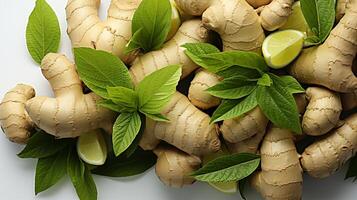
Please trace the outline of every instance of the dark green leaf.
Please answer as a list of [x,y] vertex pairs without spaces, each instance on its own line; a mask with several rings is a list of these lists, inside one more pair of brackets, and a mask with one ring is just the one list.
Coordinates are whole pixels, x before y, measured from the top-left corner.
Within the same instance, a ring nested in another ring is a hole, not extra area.
[[140,148],[138,148],[129,158],[122,156],[118,157],[114,157],[114,156],[108,158],[106,163],[102,166],[100,166],[92,171],[95,174],[112,177],[124,177],[136,175],[140,174],[151,168],[151,167],[155,165],[156,161],[156,156],[150,151],[144,151]]
[[66,173],[67,169],[67,161],[68,151],[69,150],[65,149],[56,154],[45,158],[39,158],[37,164],[36,168],[35,183],[35,193],[37,196],[37,194],[46,190],[57,183]]
[[133,112],[137,110],[138,102],[138,96],[135,91],[129,88],[118,86],[116,87],[108,87],[107,90],[109,97],[112,101],[120,107],[123,107],[130,112]]
[[250,94],[256,87],[256,82],[246,80],[241,77],[230,77],[232,78],[227,78],[222,81],[214,86],[207,89],[207,92],[212,95],[220,98],[227,99],[238,99],[246,96]]
[[53,136],[42,131],[39,131],[33,135],[29,140],[26,146],[18,155],[21,158],[44,158],[55,154],[68,146],[73,141],[70,139],[57,139]]
[[264,75],[258,80],[257,84],[263,86],[271,86],[272,82],[272,81],[269,75],[265,73],[266,74],[262,74]]
[[115,123],[113,127],[113,131],[112,138],[114,151],[116,156],[120,155],[123,152],[130,146],[140,131],[141,123],[140,115],[136,112],[132,113],[124,113],[120,114]]
[[75,189],[80,200],[97,200],[97,191],[95,183],[93,179],[90,171],[86,165],[80,160],[77,154],[77,152],[75,148],[73,148],[69,151],[67,161],[67,172]]
[[30,54],[35,61],[40,64],[42,60],[45,55],[51,52],[56,53],[58,49],[60,41],[61,34],[60,33],[60,28],[59,23],[57,17],[55,13],[45,0],[37,0],[36,5],[29,18],[26,30],[26,38],[27,48]]
[[357,156],[355,156],[351,158],[348,169],[345,176],[345,180],[351,178],[353,178],[353,181],[356,181],[357,179]]
[[127,68],[121,60],[115,56],[107,52],[88,48],[75,48],[74,51],[75,61],[79,75],[81,79],[93,92],[102,97],[106,99],[108,98],[107,87],[111,87],[120,86],[133,89],[133,85]]
[[208,182],[223,182],[238,181],[247,177],[255,171],[258,167],[260,163],[260,158],[258,155],[246,153],[242,153],[236,154],[231,155],[223,156],[211,161],[206,164],[201,168],[193,173],[192,175],[196,180]]
[[250,80],[258,80],[261,76],[261,74],[256,70],[247,68],[243,68],[238,66],[233,66],[218,72],[216,74],[224,78],[229,78],[233,76],[237,77],[240,76],[245,79]]
[[279,79],[283,82],[286,89],[293,94],[298,93],[304,93],[305,91],[300,84],[294,77],[290,76],[280,76]]
[[247,200],[247,198],[246,198],[244,193],[246,184],[247,184],[249,180],[248,181],[248,177],[247,177],[243,179],[241,179],[238,183],[239,191],[240,195],[243,200]]

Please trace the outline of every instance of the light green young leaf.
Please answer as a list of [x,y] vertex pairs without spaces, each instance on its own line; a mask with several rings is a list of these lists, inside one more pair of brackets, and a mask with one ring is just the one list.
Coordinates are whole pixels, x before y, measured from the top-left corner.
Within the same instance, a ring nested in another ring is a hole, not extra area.
[[258,80],[257,84],[263,86],[271,86],[272,82],[272,81],[269,75],[265,73],[266,74],[262,74],[264,75]]
[[92,91],[103,98],[108,99],[109,97],[107,93],[107,87],[111,87],[120,86],[133,89],[133,85],[127,68],[121,60],[115,56],[109,53],[104,51],[87,48],[75,48],[74,51],[75,61],[79,75],[81,79]]
[[67,161],[68,151],[69,150],[65,149],[53,155],[45,158],[39,158],[37,164],[36,168],[35,183],[35,193],[37,196],[37,194],[46,190],[54,185],[64,176],[65,176],[67,169]]
[[162,108],[168,103],[172,96],[176,91],[176,87],[180,79],[181,73],[181,67],[177,65],[172,65],[163,68],[152,73],[148,76],[143,79],[139,84],[136,91],[139,97],[139,108],[141,112],[153,114],[154,113],[160,113]]
[[95,183],[93,179],[90,171],[86,165],[80,159],[75,148],[73,148],[69,151],[67,159],[67,173],[69,176],[78,196],[80,200],[97,200],[97,191]]
[[138,148],[139,148],[139,144],[141,140],[141,138],[144,132],[146,125],[146,116],[141,113],[140,114],[141,126],[139,132],[132,143],[131,142],[130,146],[122,153],[128,158],[135,153]]
[[160,48],[165,41],[169,32],[171,27],[171,23],[172,9],[169,0],[143,0],[139,6],[136,10],[133,16],[132,23],[132,30],[133,36],[130,42],[129,46],[130,50],[140,48],[144,50],[144,52],[148,52],[152,50],[156,50]]
[[256,90],[255,90],[251,92],[251,93],[248,97],[239,99],[237,100],[224,100],[218,108],[216,109],[211,118],[211,122],[216,122],[237,117],[243,114],[248,112],[257,106],[258,104],[256,97]]
[[60,28],[58,20],[56,15],[52,8],[49,6],[45,0],[37,0],[36,5],[34,9],[30,15],[26,29],[26,39],[27,47],[28,51],[32,57],[36,62],[40,64],[42,60],[45,55],[51,52],[56,53],[58,49],[60,41]]
[[274,78],[274,76],[270,76],[273,80],[273,84],[269,87],[263,86],[258,86],[257,93],[256,97],[259,105],[266,117],[276,125],[276,126],[289,129],[296,133],[300,134],[302,132],[300,122],[299,115],[294,97],[293,96],[278,79]]
[[113,127],[112,142],[113,140],[113,147],[115,155],[118,156],[128,148],[132,143],[138,134],[140,130],[141,125],[141,121],[140,116],[137,112],[132,112],[134,113],[124,113],[120,114],[115,123]]
[[302,88],[300,84],[294,77],[290,76],[283,76],[277,77],[275,74],[274,76],[284,83],[286,89],[293,94],[298,93],[303,93],[305,92],[304,88]]
[[138,97],[135,91],[129,88],[124,87],[120,86],[116,86],[118,87],[108,87],[107,90],[109,97],[112,101],[120,107],[124,107],[129,112],[133,112],[137,110],[138,104]]
[[140,147],[129,157],[121,156],[117,157],[113,156],[109,157],[108,158],[105,164],[93,170],[92,172],[99,175],[111,177],[125,177],[137,175],[143,173],[155,165],[156,161],[156,155],[150,151],[143,151]]
[[250,94],[256,87],[256,82],[245,80],[240,77],[230,77],[232,78],[227,78],[222,81],[214,86],[207,89],[207,92],[212,95],[220,98],[227,99],[238,99],[246,96]]
[[212,53],[219,53],[220,51],[218,48],[208,43],[187,43],[181,46],[187,50],[185,50],[185,54],[194,62],[198,65],[208,70],[212,67],[206,64],[202,58],[201,56],[206,55]]
[[241,154],[236,154],[224,156],[218,158],[209,162],[201,168],[193,173],[192,176],[197,180],[207,182],[223,182],[238,181],[243,179],[247,177],[253,173],[259,166],[260,162],[260,158],[258,155],[246,153],[239,153]]
[[167,118],[163,115],[159,113],[158,114],[143,113],[144,114],[145,114],[145,116],[150,118],[151,119],[155,121],[164,122],[169,122],[169,119]]
[[130,112],[128,111],[132,109],[127,110],[125,107],[122,107],[112,101],[113,100],[108,99],[104,99],[106,100],[102,100],[97,103],[97,105],[108,109],[116,112]]

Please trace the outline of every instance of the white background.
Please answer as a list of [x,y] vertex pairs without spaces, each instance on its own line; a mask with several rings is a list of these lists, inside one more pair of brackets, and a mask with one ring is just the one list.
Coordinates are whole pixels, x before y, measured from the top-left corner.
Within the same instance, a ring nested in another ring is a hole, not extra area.
[[[28,17],[34,5],[35,0],[0,0],[0,84],[0,97],[2,98],[6,91],[13,87],[18,83],[26,83],[35,87],[38,95],[52,95],[47,82],[42,76],[38,66],[33,62],[26,49],[25,34],[25,29]],[[232,200],[240,199],[239,194],[233,195],[221,194],[203,183],[199,183],[180,189],[174,189],[164,186],[158,179],[153,170],[142,176],[126,179],[116,179],[94,176],[97,186],[99,195],[98,200],[112,200],[116,199],[135,200]],[[1,133],[0,138],[0,200],[30,200],[34,199],[45,200],[71,200],[77,199],[76,195],[68,178],[62,179],[59,184],[47,191],[37,196],[34,195],[34,177],[35,161],[19,159],[16,155],[22,148],[22,146],[11,143]],[[321,180],[313,179],[307,176],[304,177],[304,185],[303,200],[353,200],[357,199],[357,185],[349,181],[344,181],[344,171],[327,179]],[[61,52],[72,58],[68,36],[66,35],[65,8],[66,0],[47,0],[54,9],[59,19],[62,31]],[[103,0],[101,11],[101,17],[105,17],[106,9],[109,4],[109,0]],[[258,195],[250,189],[247,196],[251,200],[260,199]]]

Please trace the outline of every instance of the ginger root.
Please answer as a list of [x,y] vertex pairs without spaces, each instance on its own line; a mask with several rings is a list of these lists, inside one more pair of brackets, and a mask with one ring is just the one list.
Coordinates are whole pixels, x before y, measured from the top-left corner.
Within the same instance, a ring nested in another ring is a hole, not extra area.
[[347,6],[346,13],[335,28],[332,31],[327,39],[322,45],[304,50],[296,61],[291,67],[290,72],[298,81],[304,83],[321,85],[335,91],[347,93],[357,91],[357,78],[353,73],[352,68],[352,64],[357,51],[357,19],[357,0],[351,0]]
[[302,155],[301,164],[303,168],[310,176],[318,178],[324,178],[330,176],[346,163],[355,153],[357,149],[357,114],[353,114],[347,118],[344,125],[337,129],[333,131],[326,137],[314,143],[306,148]]
[[346,9],[348,0],[337,0],[336,5],[336,21],[338,21],[344,16]]
[[335,127],[339,121],[339,117],[341,113],[342,109],[341,101],[339,95],[327,89],[316,87],[309,87],[306,91],[306,96],[309,101],[309,103],[303,116],[302,124],[303,132],[308,135],[316,136],[325,134]]
[[226,142],[229,152],[234,153],[251,153],[256,154],[258,151],[259,146],[264,137],[265,133],[265,130],[259,132],[253,136],[249,138],[239,142],[235,143]]
[[49,53],[44,58],[42,61],[41,68],[43,74],[50,84],[55,94],[55,98],[45,97],[34,97],[26,102],[26,111],[36,126],[48,133],[59,138],[69,138],[76,137],[91,130],[101,128],[111,133],[114,117],[114,113],[106,109],[97,106],[97,103],[101,98],[93,93],[83,94],[82,88],[82,84],[76,71],[75,65],[68,60],[64,55],[59,54]]
[[267,4],[271,3],[272,0],[246,0],[248,4],[249,3],[252,7],[257,8],[258,8],[262,6],[269,5]]
[[264,29],[268,31],[272,31],[276,30],[284,25],[292,12],[292,6],[294,2],[294,0],[273,0],[271,3],[263,7],[260,14],[260,18],[261,24]]
[[131,24],[132,16],[142,0],[112,0],[108,12],[107,20],[103,21],[98,17],[98,9],[100,5],[100,0],[69,0],[66,9],[68,27],[67,32],[71,40],[73,48],[78,47],[87,47],[110,52],[127,62],[131,60],[130,56],[124,54],[125,45],[128,43],[131,37]]
[[35,127],[32,121],[29,117],[25,109],[25,104],[27,101],[35,96],[35,90],[30,86],[22,84],[18,84],[18,85],[6,93],[0,105],[0,125],[4,133],[7,137],[11,141],[16,143],[25,144],[31,135],[31,130]]
[[357,93],[343,93],[345,94],[341,94],[341,98],[343,109],[344,110],[349,110],[353,109],[357,107]]
[[185,153],[173,147],[164,146],[160,146],[153,151],[158,157],[155,169],[156,169],[156,173],[160,180],[166,185],[173,187],[182,187],[185,185],[190,185],[196,180],[188,175],[192,173],[200,167],[201,163],[200,158]]
[[261,156],[261,165],[262,171],[255,174],[252,178],[251,183],[254,188],[263,196],[265,200],[300,200],[302,195],[302,171],[299,160],[299,157],[294,144],[292,134],[289,130],[272,127],[265,136],[260,150]]

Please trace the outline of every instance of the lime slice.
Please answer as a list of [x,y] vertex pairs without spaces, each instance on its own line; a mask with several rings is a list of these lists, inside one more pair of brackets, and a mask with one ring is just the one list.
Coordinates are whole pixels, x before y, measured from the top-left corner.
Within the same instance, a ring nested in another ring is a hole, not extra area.
[[96,130],[85,134],[83,134],[78,138],[77,143],[77,151],[80,158],[85,162],[92,165],[102,165],[105,163],[107,156],[107,150],[105,140],[100,130]]
[[171,26],[170,30],[167,36],[166,41],[170,40],[176,33],[178,30],[181,24],[181,18],[178,10],[174,1],[175,0],[170,0],[171,5],[172,9]]
[[290,16],[288,17],[287,21],[280,29],[280,30],[284,30],[291,29],[296,30],[307,33],[311,31],[308,30],[310,30],[308,25],[301,10],[300,1],[298,1],[294,3],[292,7],[292,12]]
[[282,31],[279,31],[271,34],[265,39],[263,43],[262,50],[264,57],[268,65],[273,68],[276,69],[282,68],[286,66],[296,58],[299,54],[303,47],[304,39],[304,33],[294,30],[286,30]]

